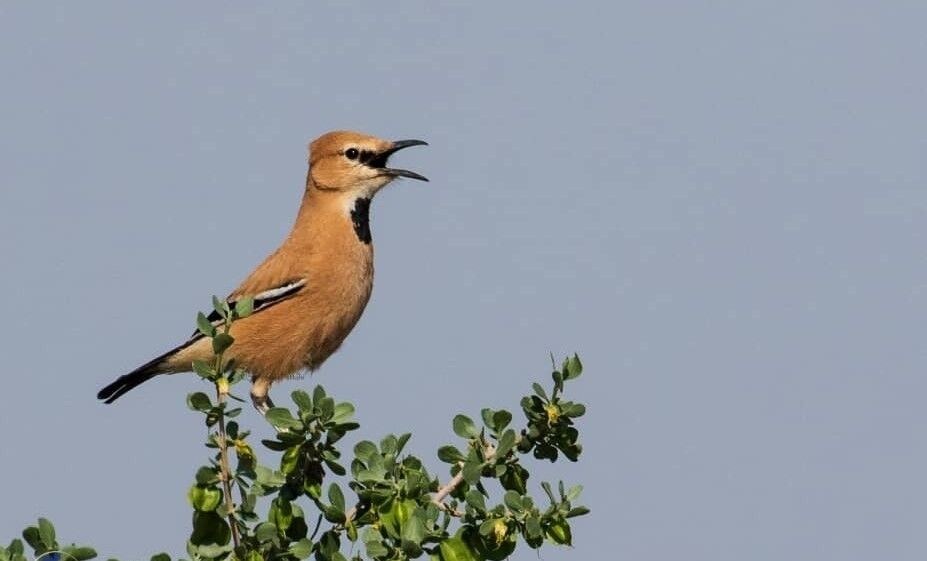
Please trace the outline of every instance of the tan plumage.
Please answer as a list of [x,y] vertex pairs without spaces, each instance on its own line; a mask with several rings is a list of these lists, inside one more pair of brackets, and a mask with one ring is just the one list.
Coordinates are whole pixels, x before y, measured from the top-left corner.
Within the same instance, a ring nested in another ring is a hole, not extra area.
[[[373,279],[373,251],[366,219],[369,202],[376,192],[397,177],[425,178],[413,172],[386,167],[387,158],[398,149],[426,143],[414,140],[392,142],[359,133],[339,131],[325,134],[309,145],[309,168],[304,195],[294,226],[280,247],[269,256],[228,297],[229,302],[248,295],[256,298],[255,313],[234,323],[231,333],[235,340],[227,355],[252,375],[252,399],[258,409],[264,411],[271,405],[266,393],[273,382],[289,377],[304,369],[314,370],[336,351],[359,319],[371,295]],[[190,371],[193,360],[209,360],[212,356],[211,340],[196,335],[184,343],[123,376],[99,392],[98,397],[110,403],[136,386],[159,374]]]

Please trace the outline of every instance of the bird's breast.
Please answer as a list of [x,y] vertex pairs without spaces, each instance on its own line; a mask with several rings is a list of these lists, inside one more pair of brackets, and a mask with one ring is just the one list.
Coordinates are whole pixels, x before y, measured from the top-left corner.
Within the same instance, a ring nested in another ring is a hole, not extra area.
[[306,343],[303,364],[310,369],[318,368],[328,357],[338,349],[359,320],[371,296],[373,285],[373,254],[371,245],[355,239],[345,241],[340,254],[329,256],[329,263],[321,263],[314,269],[318,272],[310,282],[313,289],[308,292],[304,308],[305,324],[308,328],[304,334]]

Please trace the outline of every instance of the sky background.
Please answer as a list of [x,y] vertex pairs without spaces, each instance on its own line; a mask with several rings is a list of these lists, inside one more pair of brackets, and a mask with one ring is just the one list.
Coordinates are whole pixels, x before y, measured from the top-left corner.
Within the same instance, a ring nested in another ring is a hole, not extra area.
[[[91,543],[104,558],[144,559],[161,550],[182,554],[191,524],[185,492],[206,455],[202,420],[184,406],[186,393],[207,388],[191,374],[160,378],[107,407],[93,399],[99,387],[183,339],[212,295],[228,293],[288,232],[304,185],[306,142],[330,129],[355,129],[390,138],[424,138],[431,146],[403,152],[396,162],[431,177],[431,183],[398,182],[377,196],[372,213],[377,275],[372,302],[347,343],[312,380],[277,385],[277,401],[315,382],[357,405],[364,438],[412,429],[410,449],[447,477],[433,451],[455,441],[449,419],[485,406],[514,408],[534,380],[549,380],[549,354],[581,353],[587,372],[569,390],[590,409],[580,425],[586,452],[579,463],[538,467],[534,477],[583,483],[591,515],[574,521],[575,549],[544,547],[542,560],[915,560],[927,556],[926,321],[927,317],[927,72],[927,6],[922,2],[587,2],[480,3],[402,1],[343,5],[330,2],[3,3],[0,7],[0,277],[4,320],[0,325],[4,394],[0,415],[0,541],[6,542],[41,515],[53,519],[63,540]],[[242,421],[270,434],[249,408]],[[538,559],[524,547],[512,559]]]

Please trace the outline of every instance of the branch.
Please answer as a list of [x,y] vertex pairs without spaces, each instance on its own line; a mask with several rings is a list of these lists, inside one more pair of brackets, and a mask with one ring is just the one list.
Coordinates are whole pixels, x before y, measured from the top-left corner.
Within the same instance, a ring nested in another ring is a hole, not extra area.
[[[232,496],[232,481],[228,451],[228,442],[225,423],[224,409],[218,419],[218,440],[220,456],[220,465],[225,501],[226,512],[235,549],[240,546],[240,537],[235,515],[235,508]],[[215,381],[217,397],[217,402],[220,408],[226,403],[229,390],[228,382],[223,376]],[[217,359],[217,363],[221,365],[221,354]],[[221,372],[221,366],[217,366],[217,372]]]
[[464,479],[463,474],[463,465],[461,462],[459,465],[461,469],[447,484],[440,488],[432,498],[432,502],[437,506],[443,510],[447,508],[442,501],[462,483]]
[[[459,486],[464,481],[463,470],[463,461],[457,464],[461,468],[456,475],[445,485],[438,490],[436,494],[432,497],[432,502],[441,510],[459,518],[462,514],[444,504],[443,500]],[[494,457],[496,449],[494,445],[484,439],[481,439],[484,456],[484,463],[492,461]]]

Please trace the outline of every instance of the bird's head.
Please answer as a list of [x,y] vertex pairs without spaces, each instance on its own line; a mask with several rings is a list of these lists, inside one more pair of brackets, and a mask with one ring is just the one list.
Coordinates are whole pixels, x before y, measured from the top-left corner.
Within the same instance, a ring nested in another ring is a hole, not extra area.
[[423,175],[407,170],[388,167],[387,162],[391,155],[406,147],[428,144],[420,140],[405,140],[391,141],[356,132],[342,131],[334,131],[323,135],[311,143],[309,149],[309,178],[311,183],[320,190],[338,191],[364,198],[370,198],[380,189],[398,177],[405,177],[425,181],[429,181]]

